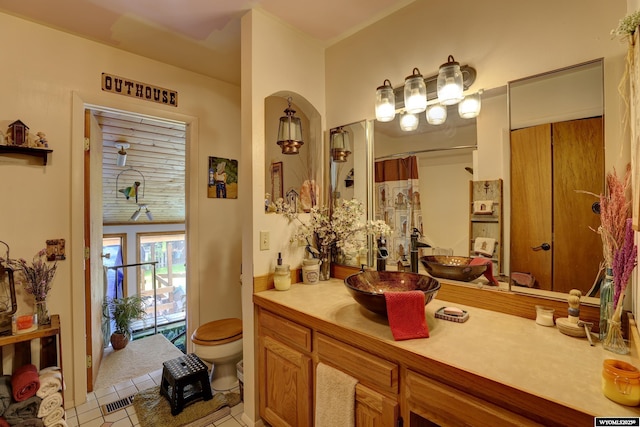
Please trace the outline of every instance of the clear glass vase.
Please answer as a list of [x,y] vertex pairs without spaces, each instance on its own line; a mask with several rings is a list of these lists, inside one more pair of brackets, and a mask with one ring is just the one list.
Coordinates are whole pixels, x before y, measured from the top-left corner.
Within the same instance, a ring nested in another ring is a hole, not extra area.
[[37,315],[37,319],[38,325],[49,325],[51,322],[50,314],[49,313],[46,300],[35,301],[35,312]]
[[324,248],[320,253],[320,258],[321,264],[320,263],[319,281],[326,281],[330,279],[330,251],[328,248]]
[[608,326],[608,331],[606,336],[603,342],[603,349],[619,354],[626,354],[629,352],[629,348],[622,335],[621,326],[621,322],[616,319],[610,319]]
[[599,339],[603,343],[607,335],[609,321],[613,313],[612,311],[614,290],[613,285],[613,273],[612,268],[608,267],[606,269],[605,276],[600,287],[600,309],[599,332]]

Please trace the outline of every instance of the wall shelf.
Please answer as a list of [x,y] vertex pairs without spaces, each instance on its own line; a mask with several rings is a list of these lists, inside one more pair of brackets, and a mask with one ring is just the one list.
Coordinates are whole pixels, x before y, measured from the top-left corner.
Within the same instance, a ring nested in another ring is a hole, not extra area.
[[0,145],[0,154],[21,154],[38,157],[42,158],[43,165],[47,165],[47,158],[49,153],[53,152],[53,149],[39,148],[35,148],[19,146],[5,145]]
[[[503,231],[502,218],[503,214],[502,201],[502,179],[497,180],[483,181],[470,181],[470,201],[469,222],[470,226],[469,231],[469,256],[474,258],[479,256],[474,249],[476,238],[486,238],[493,239],[494,245],[492,256],[485,259],[492,259],[494,266],[493,271],[495,275],[502,274],[503,268],[503,256],[504,252],[503,243]],[[486,201],[492,202],[492,210],[488,213],[474,213],[474,202]]]

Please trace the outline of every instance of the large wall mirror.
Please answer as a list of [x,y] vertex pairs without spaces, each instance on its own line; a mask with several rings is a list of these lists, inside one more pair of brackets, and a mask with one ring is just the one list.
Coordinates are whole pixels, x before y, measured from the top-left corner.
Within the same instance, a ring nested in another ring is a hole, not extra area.
[[441,125],[428,124],[424,114],[420,114],[418,128],[413,131],[402,131],[399,114],[392,122],[374,122],[374,218],[384,220],[392,227],[392,234],[387,240],[388,257],[386,263],[388,268],[396,267],[399,261],[406,262],[409,257],[411,232],[416,228],[421,235],[421,240],[433,248],[420,250],[423,255],[434,253],[467,256],[469,247],[469,185],[473,172],[473,151],[476,147],[476,119],[460,119],[456,105],[448,107],[447,120]]
[[[369,143],[371,139],[372,122],[363,120],[358,122],[338,127],[330,130],[329,138],[330,154],[330,186],[331,202],[333,206],[344,200],[358,199],[365,209],[362,221],[367,221],[367,213],[371,210],[370,206],[371,200],[369,183],[370,167],[370,158],[371,152]],[[370,243],[368,249],[357,253],[349,253],[337,252],[334,261],[339,264],[351,266],[359,266],[363,264],[371,266],[373,257]],[[353,238],[368,238],[362,234]]]
[[[371,170],[366,174],[368,189],[351,193],[343,186],[351,166],[332,166],[332,185],[336,185],[340,197],[359,197],[370,206],[369,218],[384,219],[392,226],[394,234],[388,239],[389,267],[407,255],[412,224],[421,231],[423,240],[433,247],[420,250],[424,256],[430,253],[470,256],[470,183],[474,178],[474,168],[495,173],[495,178],[504,180],[504,245],[506,258],[502,273],[507,277],[513,272],[531,273],[536,279],[535,288],[511,286],[514,291],[550,295],[547,291],[564,293],[577,287],[586,295],[598,296],[592,288],[597,279],[602,250],[599,235],[590,228],[597,228],[600,219],[591,209],[597,198],[586,193],[598,194],[603,191],[605,170],[604,152],[614,155],[618,145],[606,151],[603,138],[603,61],[597,60],[568,68],[509,82],[506,95],[495,96],[502,108],[481,112],[477,119],[459,119],[456,109],[448,112],[449,119],[443,125],[433,126],[421,121],[416,131],[405,132],[400,129],[399,118],[387,123],[372,121],[373,132],[358,144],[365,148],[362,154],[353,154],[352,162],[370,158],[360,171]],[[478,122],[484,114],[500,114],[511,129],[504,129],[504,141],[478,141]],[[403,175],[387,183],[381,175],[381,164],[397,164],[396,169],[411,168],[412,158],[416,159],[417,177]],[[504,159],[478,155],[482,144],[504,145]],[[553,224],[555,228],[547,229],[547,235],[533,235],[534,231],[523,232],[525,221],[535,223],[542,221]],[[561,147],[542,146],[537,140],[540,133],[559,141],[563,138],[569,141]],[[551,194],[541,195],[542,182],[550,182]],[[546,270],[539,270],[535,257],[544,258]],[[525,129],[537,129],[530,135],[518,135]],[[549,250],[537,249],[549,243]],[[510,152],[511,143],[517,151]]]
[[511,82],[508,87],[510,122],[511,184],[511,231],[510,236],[511,272],[529,272],[536,280],[536,288],[549,291],[568,292],[576,287],[585,295],[596,296],[598,277],[601,272],[602,246],[600,236],[594,231],[600,223],[599,215],[594,212],[593,204],[599,200],[592,195],[604,192],[605,168],[603,66],[602,59]]

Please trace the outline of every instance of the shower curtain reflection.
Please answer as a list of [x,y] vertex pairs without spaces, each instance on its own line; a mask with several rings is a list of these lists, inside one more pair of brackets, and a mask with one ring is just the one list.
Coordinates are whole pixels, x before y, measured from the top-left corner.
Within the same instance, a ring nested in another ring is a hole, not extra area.
[[387,246],[389,250],[389,256],[386,263],[394,265],[401,261],[408,261],[410,246],[410,235],[414,227],[423,232],[418,175],[418,164],[416,155],[404,158],[375,161],[375,220],[384,220],[392,228],[392,233],[387,240]]

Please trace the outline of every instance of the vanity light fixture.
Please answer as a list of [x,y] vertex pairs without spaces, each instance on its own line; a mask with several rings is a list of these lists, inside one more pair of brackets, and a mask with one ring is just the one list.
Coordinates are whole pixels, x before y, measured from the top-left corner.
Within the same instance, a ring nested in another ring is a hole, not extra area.
[[145,213],[149,221],[153,221],[153,216],[151,212],[149,210],[147,205],[145,204],[139,204],[137,209],[133,214],[130,219],[132,220],[130,221],[137,221],[142,213],[142,209],[145,209]]
[[481,109],[481,95],[483,91],[479,89],[479,91],[473,94],[467,95],[458,105],[458,111],[461,118],[466,119],[474,118],[478,116]]
[[140,206],[134,213],[131,217],[131,221],[137,221],[141,214],[141,211]]
[[385,79],[382,86],[379,86],[376,91],[376,103],[375,105],[376,119],[381,122],[388,122],[393,120],[395,116],[395,96],[393,88],[389,80]]
[[124,167],[126,163],[127,153],[125,150],[129,148],[130,146],[128,143],[116,142],[115,147],[119,149],[117,153],[116,165],[119,167]]
[[350,136],[349,132],[343,129],[343,127],[339,127],[331,131],[330,138],[331,155],[334,162],[346,162],[348,155],[351,154],[350,141]]
[[441,104],[433,104],[428,106],[426,112],[426,118],[428,123],[432,125],[438,125],[442,124],[446,121],[447,117],[447,108]]
[[400,121],[400,126],[403,131],[413,131],[417,129],[419,123],[419,119],[416,115],[411,113],[406,112],[401,115]]
[[463,99],[463,77],[459,63],[455,61],[453,56],[449,54],[447,63],[440,65],[437,80],[437,94],[439,102],[444,105],[453,105],[459,102]]
[[296,111],[291,108],[292,97],[287,97],[288,107],[284,110],[285,116],[280,117],[279,121],[278,136],[277,144],[282,148],[282,154],[298,154],[300,148],[304,143],[302,140],[302,132],[301,119],[295,116]]
[[425,111],[427,104],[427,93],[425,81],[418,68],[414,68],[412,74],[405,79],[404,90],[405,109],[408,113],[417,114]]

